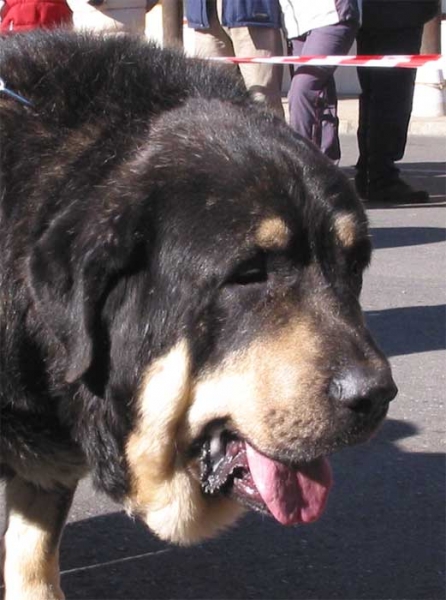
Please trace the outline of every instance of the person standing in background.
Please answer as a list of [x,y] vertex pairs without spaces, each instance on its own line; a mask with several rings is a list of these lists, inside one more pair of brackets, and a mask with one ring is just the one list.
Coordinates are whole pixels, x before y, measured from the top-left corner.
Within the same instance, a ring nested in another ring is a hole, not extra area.
[[146,12],[152,8],[156,1],[151,2],[146,0],[67,0],[73,12],[73,23],[75,29],[86,29],[113,33],[120,32],[129,32],[141,34],[145,34],[145,20]]
[[72,14],[65,0],[5,0],[2,4],[0,11],[0,33],[11,33],[29,30],[39,28],[50,28],[64,26],[70,26],[72,21]]
[[[383,68],[358,67],[357,71],[361,89],[359,104],[359,120],[357,136],[359,152],[355,181],[357,190],[360,196],[373,202],[428,202],[429,194],[423,190],[416,190],[400,178],[395,162],[403,158],[405,150],[414,92],[416,69],[400,68],[395,69]],[[434,17],[439,7],[438,0],[363,0],[362,9],[362,23],[357,38],[358,55],[380,55],[419,54],[424,23]]]
[[[221,56],[258,57],[283,56],[283,40],[281,30],[281,14],[278,0],[185,0],[185,12],[188,24],[195,32],[195,54],[203,58]],[[280,117],[284,116],[281,98],[282,70],[281,65],[259,64],[240,64],[239,68],[247,87],[254,99],[266,102]]]
[[[280,0],[283,15],[285,32],[291,55],[296,56],[327,55],[343,55],[348,53],[354,41],[359,25],[359,13],[357,0],[319,0],[311,2],[302,0]],[[314,143],[327,157],[336,163],[340,159],[339,124],[337,113],[337,95],[334,77],[336,66],[317,66],[303,65],[294,69],[288,97],[289,101],[290,125],[297,132]]]

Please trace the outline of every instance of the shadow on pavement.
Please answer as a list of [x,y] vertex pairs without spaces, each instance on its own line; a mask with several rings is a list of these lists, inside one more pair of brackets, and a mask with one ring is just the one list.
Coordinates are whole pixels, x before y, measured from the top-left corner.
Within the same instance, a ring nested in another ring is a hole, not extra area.
[[397,356],[446,349],[446,305],[436,305],[434,306],[420,306],[404,307],[375,311],[366,311],[365,316],[369,327],[380,346],[387,356]]
[[181,549],[168,546],[158,541],[139,523],[133,522],[121,512],[73,523],[67,527],[62,545],[62,582],[68,599],[222,599],[373,600],[439,600],[444,598],[443,553],[445,542],[444,519],[445,462],[442,454],[406,453],[396,443],[419,433],[413,425],[388,419],[372,443],[343,451],[332,458],[335,484],[326,513],[318,523],[294,528],[284,528],[269,519],[251,514],[237,527],[220,538],[194,548]]
[[[446,161],[414,162],[403,162],[397,163],[397,165],[403,174],[411,175],[413,177],[422,177],[431,176],[440,179],[445,177],[446,173]],[[443,181],[443,186],[446,187],[446,181]]]
[[374,249],[394,248],[432,244],[446,241],[446,228],[438,227],[390,227],[388,228],[371,228],[371,232]]

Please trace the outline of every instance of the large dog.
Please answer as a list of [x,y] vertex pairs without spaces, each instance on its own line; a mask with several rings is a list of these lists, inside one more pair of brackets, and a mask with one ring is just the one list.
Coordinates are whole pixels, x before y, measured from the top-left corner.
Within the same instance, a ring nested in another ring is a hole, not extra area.
[[160,538],[186,545],[211,535],[232,522],[248,507],[272,515],[283,524],[310,522],[322,513],[332,480],[327,455],[347,445],[367,440],[382,420],[396,392],[388,364],[366,330],[358,299],[371,248],[364,210],[343,174],[280,120],[251,101],[235,74],[125,36],[102,38],[60,33],[11,36],[0,41],[0,76],[13,94],[1,92],[0,335],[1,458],[8,509],[4,566],[7,599],[47,600],[64,597],[59,587],[58,543],[77,482],[89,472],[97,487],[140,516]]

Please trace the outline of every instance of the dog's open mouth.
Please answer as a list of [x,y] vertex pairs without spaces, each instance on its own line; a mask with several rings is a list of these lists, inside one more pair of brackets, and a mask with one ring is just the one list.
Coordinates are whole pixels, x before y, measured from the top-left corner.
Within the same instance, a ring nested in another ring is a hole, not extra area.
[[233,497],[242,504],[252,509],[272,515],[282,524],[287,525],[312,522],[320,517],[324,509],[332,483],[331,469],[327,459],[322,457],[296,467],[291,467],[267,457],[256,450],[248,443],[238,438],[214,432],[212,436],[206,438],[200,447],[200,456],[199,461],[201,485],[204,493],[210,495],[225,494]]

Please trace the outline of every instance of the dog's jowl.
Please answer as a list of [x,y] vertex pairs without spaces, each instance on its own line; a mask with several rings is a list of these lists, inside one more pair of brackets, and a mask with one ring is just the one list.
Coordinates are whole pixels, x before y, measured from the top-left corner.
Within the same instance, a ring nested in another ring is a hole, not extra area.
[[96,487],[142,518],[159,537],[184,545],[209,537],[234,521],[247,507],[269,515],[286,525],[316,520],[324,510],[332,480],[327,456],[345,446],[368,440],[381,422],[396,391],[387,362],[367,331],[359,304],[363,271],[369,263],[371,250],[365,213],[344,175],[283,122],[251,101],[238,78],[226,70],[125,36],[99,38],[65,33],[13,35],[0,41],[0,76],[15,96],[0,93],[1,161],[0,226],[0,348],[1,460],[8,511],[4,564],[7,599],[43,600],[62,598],[58,572],[58,543],[78,480],[90,473]]

